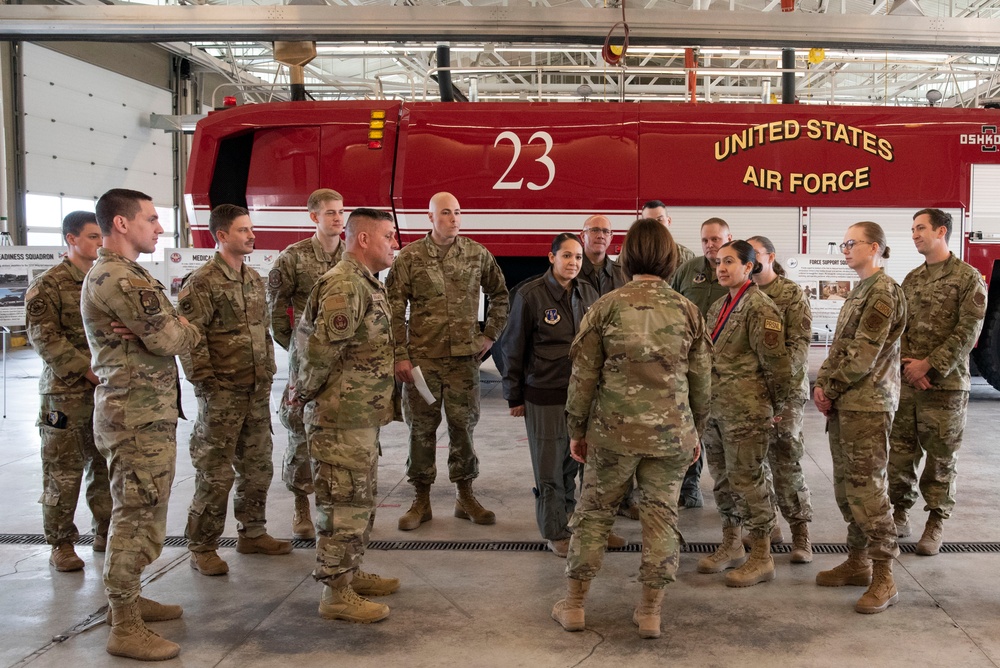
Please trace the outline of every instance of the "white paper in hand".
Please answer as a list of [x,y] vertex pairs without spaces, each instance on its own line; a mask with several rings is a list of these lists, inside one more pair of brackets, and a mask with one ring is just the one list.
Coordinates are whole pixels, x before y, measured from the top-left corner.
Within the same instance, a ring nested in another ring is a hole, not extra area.
[[412,368],[412,373],[414,381],[414,385],[420,395],[428,405],[433,405],[436,400],[429,388],[424,378],[421,370],[419,366]]

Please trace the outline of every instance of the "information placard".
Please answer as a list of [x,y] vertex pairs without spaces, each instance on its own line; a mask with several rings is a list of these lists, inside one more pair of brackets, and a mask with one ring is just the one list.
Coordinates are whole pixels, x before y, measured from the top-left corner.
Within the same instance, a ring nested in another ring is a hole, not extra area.
[[0,246],[0,326],[11,327],[20,327],[26,325],[25,294],[31,282],[49,268],[59,263],[63,254],[67,252],[66,248],[58,247],[11,246]]
[[[214,249],[175,248],[164,250],[164,264],[166,268],[165,284],[168,289],[171,301],[176,304],[178,295],[184,276],[213,259],[215,253]],[[261,275],[265,281],[280,251],[274,250],[255,250],[250,254],[245,256],[244,261]]]
[[832,337],[840,310],[848,293],[857,285],[860,279],[855,271],[848,266],[842,254],[836,255],[801,255],[789,257],[782,262],[787,278],[799,284],[809,299],[812,312],[812,322],[814,332]]

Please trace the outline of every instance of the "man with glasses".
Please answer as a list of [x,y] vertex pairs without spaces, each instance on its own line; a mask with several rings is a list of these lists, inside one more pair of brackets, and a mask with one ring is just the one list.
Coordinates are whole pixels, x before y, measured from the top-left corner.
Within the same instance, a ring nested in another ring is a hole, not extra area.
[[627,280],[619,264],[607,255],[614,234],[612,230],[610,219],[605,215],[595,214],[586,219],[581,235],[584,249],[583,264],[579,275],[580,279],[590,284],[602,296],[624,285]]
[[[656,220],[670,230],[672,222],[671,218],[668,213],[664,202],[655,199],[646,202],[642,207],[641,212],[641,217]],[[682,244],[677,243],[675,238],[678,252],[677,268],[695,257],[694,252]]]
[[[728,289],[719,284],[715,270],[718,261],[717,256],[721,247],[733,239],[727,222],[720,218],[712,217],[701,224],[701,241],[704,255],[688,260],[676,270],[671,280],[671,286],[696,305],[704,317],[712,304],[720,298],[728,294]],[[704,449],[702,456],[689,468],[682,485],[679,506],[691,508],[703,506],[703,498],[699,485],[704,459]]]

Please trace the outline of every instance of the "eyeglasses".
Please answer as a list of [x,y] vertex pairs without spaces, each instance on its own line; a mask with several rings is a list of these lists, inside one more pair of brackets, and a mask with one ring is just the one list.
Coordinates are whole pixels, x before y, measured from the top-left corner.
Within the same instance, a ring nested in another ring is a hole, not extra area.
[[876,242],[871,242],[859,240],[849,240],[839,244],[839,248],[841,252],[849,251],[853,249],[855,245],[860,244],[873,244]]
[[585,228],[583,231],[587,233],[604,236],[613,236],[613,230],[606,228],[590,227],[592,228]]

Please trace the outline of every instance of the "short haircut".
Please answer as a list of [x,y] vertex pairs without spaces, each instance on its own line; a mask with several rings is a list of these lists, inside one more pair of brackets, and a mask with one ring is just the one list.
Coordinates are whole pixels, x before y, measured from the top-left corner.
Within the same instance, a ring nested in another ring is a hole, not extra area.
[[97,223],[97,218],[95,213],[86,211],[74,211],[67,214],[62,221],[62,229],[63,237],[69,234],[76,236],[80,236],[84,227],[88,224]]
[[575,233],[564,232],[556,236],[552,241],[550,251],[553,255],[556,254],[564,242],[568,240],[572,240],[578,243],[582,249],[583,244],[579,237]]
[[345,228],[347,237],[355,237],[359,231],[358,229],[363,220],[374,222],[385,220],[395,223],[393,215],[389,212],[370,208],[361,207],[353,210],[349,216]]
[[730,231],[729,225],[724,219],[717,217],[711,217],[703,222],[701,225],[702,228],[708,225],[718,225],[724,228],[727,232]]
[[655,208],[666,208],[665,203],[657,199],[653,199],[655,200],[650,200],[643,204],[640,210],[650,209]]
[[324,203],[332,200],[343,201],[343,196],[338,192],[334,190],[326,188],[321,188],[310,194],[307,204],[308,211],[314,213],[319,211]]
[[646,218],[635,221],[626,234],[619,259],[625,273],[630,277],[639,274],[655,275],[665,280],[669,279],[676,268],[678,255],[677,246],[672,236],[665,226],[653,219]]
[[931,208],[926,208],[916,212],[913,216],[913,220],[922,215],[928,215],[930,218],[932,229],[936,230],[943,226],[946,228],[945,241],[949,242],[953,227],[953,220],[951,215],[941,209]]
[[236,218],[249,215],[248,210],[241,206],[230,204],[221,204],[212,209],[209,219],[209,230],[214,240],[218,243],[218,237],[217,235],[219,231],[229,231],[232,223]]
[[153,201],[151,196],[135,190],[116,188],[108,191],[99,198],[96,205],[96,218],[104,236],[109,236],[113,230],[113,222],[115,217],[120,215],[129,220],[133,219],[140,211],[142,201]]

